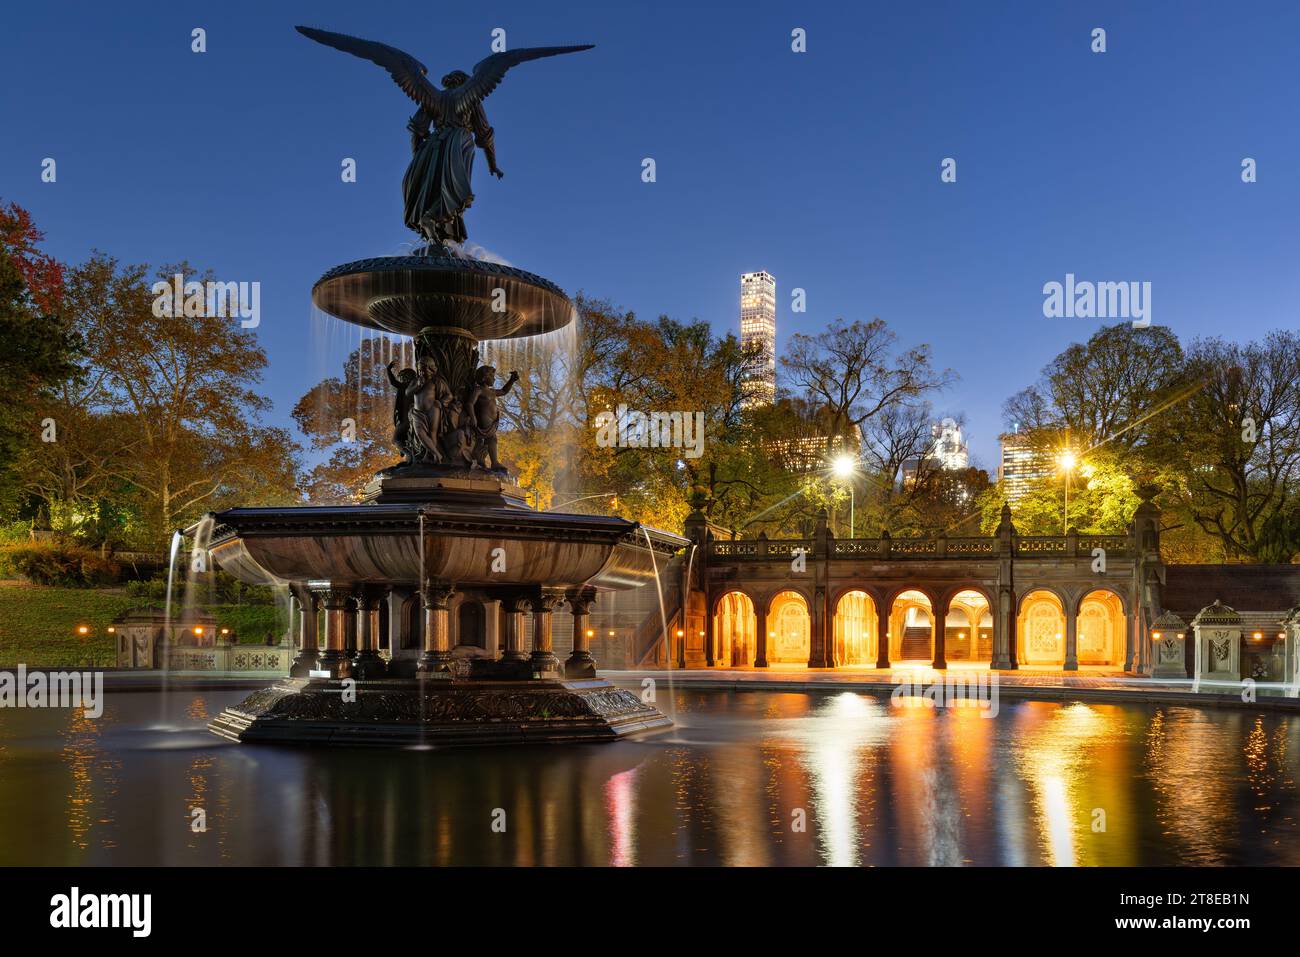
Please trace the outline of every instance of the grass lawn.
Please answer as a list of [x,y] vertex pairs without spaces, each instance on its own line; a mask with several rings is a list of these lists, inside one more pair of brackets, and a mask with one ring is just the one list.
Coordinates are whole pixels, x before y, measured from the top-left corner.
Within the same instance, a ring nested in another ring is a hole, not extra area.
[[[112,666],[115,662],[115,644],[106,629],[113,619],[132,607],[159,604],[144,598],[128,595],[124,589],[71,588],[33,585],[24,582],[0,581],[0,667],[12,667],[22,662],[30,667],[81,666],[92,658],[97,666]],[[279,636],[286,624],[277,620],[277,608],[271,605],[218,605],[211,609],[220,627],[230,627],[242,643],[262,643],[268,630]],[[77,636],[77,627],[87,625],[91,632],[84,638]]]
[[[51,587],[8,582],[0,584],[0,667],[12,667],[21,662],[31,667],[84,665],[92,656],[99,665],[110,665],[114,659],[114,644],[106,629],[113,618],[141,601],[120,590]],[[91,633],[85,638],[78,637],[76,630],[79,625],[88,625]]]

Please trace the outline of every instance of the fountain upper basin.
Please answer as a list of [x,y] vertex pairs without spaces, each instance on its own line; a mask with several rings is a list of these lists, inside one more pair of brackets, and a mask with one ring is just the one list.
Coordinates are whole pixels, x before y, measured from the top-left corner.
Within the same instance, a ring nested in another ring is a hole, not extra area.
[[442,255],[368,258],[334,267],[318,280],[312,290],[313,303],[324,312],[360,326],[412,337],[427,329],[465,333],[478,340],[515,338],[546,333],[565,327],[577,317],[575,307],[559,287],[538,275],[500,264]]
[[457,583],[457,587],[535,586],[621,590],[654,582],[655,570],[688,542],[679,536],[619,518],[540,512],[514,507],[486,507],[449,503],[373,503],[360,505],[233,509],[217,513],[209,553],[224,571],[247,583],[414,583],[439,579]]

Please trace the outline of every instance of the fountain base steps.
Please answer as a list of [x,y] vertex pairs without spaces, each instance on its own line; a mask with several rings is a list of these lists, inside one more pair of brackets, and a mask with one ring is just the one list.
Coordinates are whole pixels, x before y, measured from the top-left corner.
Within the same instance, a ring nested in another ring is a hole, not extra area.
[[611,741],[642,732],[671,727],[671,720],[632,692],[599,678],[585,680],[539,679],[513,681],[451,678],[444,673],[413,678],[364,681],[294,677],[250,694],[244,701],[223,711],[208,726],[211,732],[232,741],[340,746],[443,747]]

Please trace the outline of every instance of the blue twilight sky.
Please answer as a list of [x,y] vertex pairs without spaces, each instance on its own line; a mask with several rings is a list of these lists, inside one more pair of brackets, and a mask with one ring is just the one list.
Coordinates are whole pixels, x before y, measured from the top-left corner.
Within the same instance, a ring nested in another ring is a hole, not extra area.
[[[0,24],[0,197],[30,207],[53,255],[76,262],[97,247],[130,262],[186,259],[229,280],[258,280],[276,422],[323,372],[336,372],[347,344],[311,332],[309,286],[330,265],[399,249],[413,238],[401,224],[400,179],[410,154],[405,123],[414,108],[378,67],[308,41],[291,30],[298,22],[387,42],[416,54],[436,77],[488,55],[491,30],[504,27],[510,46],[596,42],[594,52],[518,66],[486,103],[506,180],[492,180],[478,157],[470,237],[514,264],[650,316],[703,317],[721,331],[737,328],[739,273],[764,268],[778,278],[778,335],[817,330],[834,318],[884,318],[906,343],[925,341],[962,377],[936,411],[965,413],[977,460],[995,468],[1001,403],[1069,342],[1088,337],[1099,320],[1044,318],[1042,284],[1071,272],[1082,279],[1151,281],[1153,318],[1186,340],[1203,334],[1247,338],[1297,322],[1300,186],[1300,6],[1292,2],[755,3],[321,2],[7,3]],[[341,158],[358,160],[359,183],[341,183]],[[791,288],[807,289],[807,314],[790,313]],[[1242,157],[1258,160],[1258,183],[1241,183]],[[1090,53],[1090,30],[1106,28],[1108,52]],[[207,53],[190,52],[191,28],[207,29]],[[792,28],[806,29],[808,53],[790,52]],[[944,157],[957,159],[957,183],[939,182]],[[57,159],[57,183],[40,182],[44,157]],[[642,158],[657,160],[657,183],[641,182]]]

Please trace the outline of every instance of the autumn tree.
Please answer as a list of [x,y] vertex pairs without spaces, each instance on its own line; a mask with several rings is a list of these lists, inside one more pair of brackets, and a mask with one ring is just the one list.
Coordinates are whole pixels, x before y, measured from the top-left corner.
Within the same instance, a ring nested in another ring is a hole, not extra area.
[[38,248],[44,236],[36,227],[27,211],[14,203],[0,207],[0,388],[4,390],[0,406],[0,501],[8,512],[17,507],[22,480],[15,467],[34,443],[57,436],[57,420],[51,424],[48,410],[61,383],[77,375],[75,361],[81,345],[69,322],[63,302],[63,270],[58,263]]
[[[238,320],[216,315],[166,315],[167,310],[155,310],[148,267],[123,264],[99,252],[83,269],[97,277],[105,298],[79,317],[90,345],[83,373],[91,379],[102,375],[98,412],[120,420],[132,443],[128,456],[113,466],[113,473],[140,493],[150,541],[160,546],[170,531],[211,509],[237,503],[249,505],[293,500],[297,447],[285,430],[262,425],[261,418],[271,405],[257,390],[267,358],[251,330],[241,328]],[[182,263],[161,268],[156,277],[164,283],[176,272],[201,282],[211,278]]]
[[878,317],[870,322],[835,320],[826,331],[812,335],[799,333],[790,337],[787,354],[780,358],[791,390],[823,410],[828,422],[827,447],[828,453],[836,436],[856,440],[856,433],[875,417],[906,402],[917,400],[942,389],[954,379],[952,372],[934,370],[928,344],[898,350],[896,335]]
[[366,337],[347,357],[340,377],[329,377],[312,387],[296,404],[291,414],[308,441],[311,450],[327,455],[303,477],[303,488],[310,500],[329,504],[355,501],[378,471],[402,461],[402,454],[393,444],[395,393],[387,375],[389,362],[399,368],[411,360],[412,347],[387,336]]
[[1300,336],[1292,332],[1273,332],[1260,341],[1241,345],[1215,338],[1198,341],[1189,349],[1186,378],[1199,386],[1171,418],[1167,447],[1177,459],[1175,489],[1179,501],[1199,528],[1219,541],[1228,556],[1259,561],[1291,561],[1300,549],[1300,414]]

